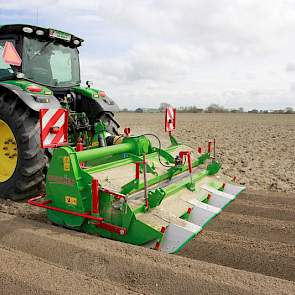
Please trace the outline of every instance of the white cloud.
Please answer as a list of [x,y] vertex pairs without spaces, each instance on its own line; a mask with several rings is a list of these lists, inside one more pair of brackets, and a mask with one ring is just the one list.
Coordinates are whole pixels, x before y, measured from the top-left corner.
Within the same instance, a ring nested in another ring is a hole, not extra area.
[[286,71],[289,72],[294,72],[295,70],[295,63],[290,62],[288,63],[287,63],[286,67]]
[[92,79],[97,86],[101,87],[114,96],[122,107],[154,106],[165,100],[177,105],[184,104],[188,105],[195,104],[202,106],[215,102],[231,107],[245,106],[249,108],[295,106],[294,93],[295,78],[293,72],[295,39],[293,38],[295,22],[295,2],[291,0],[206,0],[162,0],[128,1],[112,0],[106,1],[84,0],[46,0],[41,2],[36,0],[0,1],[0,17],[9,9],[10,19],[17,23],[19,15],[31,17],[34,22],[34,8],[38,8],[40,24],[70,31],[85,38],[85,47],[81,49],[81,58],[84,79]]

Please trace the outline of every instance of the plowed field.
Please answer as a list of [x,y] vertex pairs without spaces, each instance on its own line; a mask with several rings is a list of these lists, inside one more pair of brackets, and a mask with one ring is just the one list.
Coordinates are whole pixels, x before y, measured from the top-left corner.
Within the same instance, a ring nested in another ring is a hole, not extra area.
[[[173,294],[295,294],[295,136],[295,116],[268,115],[228,114],[215,115],[211,114],[179,114],[176,134],[185,143],[196,146],[205,145],[208,138],[217,137],[217,152],[223,163],[223,174],[230,176],[237,176],[239,182],[246,185],[248,190],[242,194],[216,218],[192,241],[188,244],[176,255],[168,255],[158,252],[97,237],[93,237],[45,224],[46,216],[42,210],[30,208],[26,203],[17,203],[7,200],[0,201],[0,252],[0,294]],[[134,133],[147,132],[154,132],[163,139],[163,144],[168,143],[163,133],[163,114],[137,114],[121,113],[118,119],[123,127],[131,127]]]

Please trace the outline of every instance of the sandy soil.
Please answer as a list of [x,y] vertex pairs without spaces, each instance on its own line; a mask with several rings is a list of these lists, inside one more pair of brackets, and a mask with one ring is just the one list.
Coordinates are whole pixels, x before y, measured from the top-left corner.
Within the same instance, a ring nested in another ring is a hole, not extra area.
[[[224,114],[177,114],[177,128],[175,135],[181,142],[186,143],[194,147],[205,146],[208,139],[216,138],[216,147],[218,156],[220,157],[223,165],[223,171],[226,175],[238,177],[239,182],[246,185],[249,189],[291,192],[295,192],[295,115]],[[122,127],[130,127],[134,134],[143,133],[155,133],[162,138],[164,143],[168,143],[167,138],[163,131],[164,127],[164,115],[159,113],[151,114],[142,114],[120,113],[118,119]]]
[[279,196],[276,194],[251,192],[253,193],[243,193],[223,212],[211,222],[201,234],[197,236],[191,244],[187,244],[178,254],[195,259],[245,270],[264,274],[270,276],[287,279],[291,281],[295,281],[295,195],[291,196]]
[[[185,143],[196,146],[206,145],[206,139],[216,137],[218,154],[222,160],[224,174],[238,177],[239,182],[246,185],[249,190],[238,197],[222,214],[212,221],[204,231],[182,249],[178,255],[169,255],[97,237],[93,237],[47,225],[46,215],[44,211],[38,208],[31,207],[25,203],[16,203],[9,200],[0,200],[0,220],[0,294],[84,294],[85,290],[92,294],[295,294],[295,154],[292,148],[295,142],[295,116],[267,115],[206,114],[196,115],[179,114],[176,135]],[[118,119],[123,127],[130,126],[134,133],[157,133],[162,139],[164,145],[169,143],[163,132],[163,114],[136,114],[120,113]]]
[[0,294],[6,294],[6,290],[10,290],[9,294],[19,294],[20,289],[25,294],[87,294],[143,294],[295,294],[295,283],[287,280],[245,271],[178,256],[166,254],[138,247],[75,232],[0,213],[1,226],[0,231]]

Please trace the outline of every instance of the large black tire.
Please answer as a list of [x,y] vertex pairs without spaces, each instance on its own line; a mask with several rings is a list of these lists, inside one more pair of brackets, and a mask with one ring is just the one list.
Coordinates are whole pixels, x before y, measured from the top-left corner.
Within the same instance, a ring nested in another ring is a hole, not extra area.
[[[40,149],[40,137],[39,118],[38,113],[29,109],[13,92],[9,92],[5,93],[0,93],[0,120],[4,121],[10,128],[15,136],[17,147],[18,155],[16,168],[12,177],[4,182],[0,182],[0,198],[9,198],[15,200],[20,200],[37,195],[43,190],[44,176],[45,169],[47,162],[47,158],[44,154],[43,150]],[[0,170],[2,164],[0,162]]]

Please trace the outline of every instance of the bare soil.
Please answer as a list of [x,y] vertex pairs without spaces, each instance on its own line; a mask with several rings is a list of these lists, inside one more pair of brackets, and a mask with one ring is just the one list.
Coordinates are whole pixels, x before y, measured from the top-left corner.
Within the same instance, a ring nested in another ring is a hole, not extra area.
[[289,199],[291,204],[288,209],[288,214],[284,215],[274,206],[273,208],[266,202],[261,202],[256,205],[256,200],[264,196],[276,203],[278,202],[277,196],[270,193],[243,193],[223,212],[212,221],[201,234],[196,237],[192,243],[185,246],[178,254],[187,257],[208,262],[245,270],[285,279],[295,282],[295,206],[294,204],[295,196],[284,197],[278,207],[287,205],[284,202]]
[[[42,294],[104,294],[295,294],[295,283],[289,280],[267,276],[259,273],[246,271],[175,255],[170,255],[139,247],[67,230],[6,214],[0,213],[1,226],[0,231],[0,294]],[[267,260],[262,262],[269,267]],[[289,267],[287,262],[283,261],[284,265]],[[212,247],[212,251],[216,252],[216,248]],[[217,243],[217,248],[221,245]],[[267,266],[262,266],[263,270]],[[284,270],[279,270],[285,274]]]
[[[44,211],[30,206],[25,203],[16,203],[9,200],[0,200],[0,249],[0,294],[110,294],[295,294],[295,157],[294,148],[295,115],[211,114],[178,114],[176,135],[182,142],[194,146],[205,146],[208,138],[217,138],[217,153],[223,164],[223,175],[238,176],[238,182],[246,185],[248,190],[242,194],[216,218],[192,241],[188,244],[176,255],[169,255],[97,237],[90,236],[49,225]],[[122,113],[117,117],[123,127],[131,127],[133,133],[155,133],[162,139],[163,145],[168,144],[167,138],[163,132],[163,114],[138,114]]]
[[[295,143],[295,115],[253,114],[191,114],[177,113],[177,125],[175,135],[180,141],[194,147],[201,146],[205,148],[208,140],[216,138],[216,151],[218,156],[221,160],[223,167],[223,173],[231,177],[236,176],[241,184],[246,185],[248,189],[268,191],[280,191],[290,193],[295,192],[295,155],[294,151]],[[118,120],[122,127],[130,127],[134,134],[145,133],[155,133],[161,138],[164,144],[169,143],[168,137],[164,132],[164,114],[156,113],[147,114],[143,113],[119,113]]]

